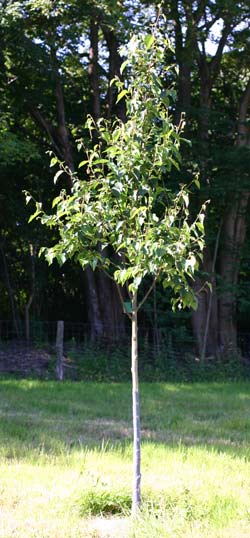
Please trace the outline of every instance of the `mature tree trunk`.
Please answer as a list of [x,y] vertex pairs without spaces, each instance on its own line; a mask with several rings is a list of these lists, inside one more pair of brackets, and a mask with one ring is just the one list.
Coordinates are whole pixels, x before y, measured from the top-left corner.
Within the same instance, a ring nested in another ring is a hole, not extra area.
[[[218,335],[219,331],[218,320],[218,303],[216,279],[213,269],[213,257],[207,236],[203,263],[201,269],[204,273],[204,277],[198,277],[194,285],[195,290],[200,289],[206,291],[201,291],[198,297],[199,302],[197,311],[192,313],[192,322],[193,330],[200,356],[204,358],[205,353],[215,355],[218,350]],[[200,81],[200,106],[199,129],[200,151],[200,176],[203,186],[206,186],[208,193],[210,188],[208,166],[209,148],[208,144],[209,140],[209,128],[212,90],[218,76],[221,63],[222,55],[231,27],[229,21],[226,20],[222,33],[215,55],[208,60],[205,49],[204,42],[199,48],[198,41],[199,37],[196,33],[196,50]],[[210,282],[210,290],[206,284],[206,281]]]
[[249,199],[249,193],[242,193],[239,198],[238,203],[234,204],[233,207],[228,206],[228,209],[224,217],[223,228],[223,241],[220,256],[220,267],[221,289],[219,300],[219,327],[220,345],[222,353],[225,358],[231,354],[236,352],[237,348],[236,306],[236,296],[235,292],[238,281],[239,268],[240,264],[240,255],[241,249],[245,240],[246,230],[246,225],[245,221],[247,208]]
[[[94,333],[99,334],[101,330],[102,336],[113,338],[118,338],[124,332],[125,328],[124,316],[123,316],[119,298],[115,284],[103,271],[97,271],[90,278],[90,269],[88,276],[91,280],[91,294],[93,303],[98,309],[98,316],[95,323],[94,329]],[[91,20],[90,32],[89,73],[92,97],[92,108],[93,116],[96,122],[101,116],[101,110],[100,87],[99,75],[98,54],[98,37],[99,29],[96,19]],[[94,143],[98,141],[98,132],[94,132]],[[108,35],[112,32],[107,31]]]
[[0,245],[0,250],[2,255],[3,265],[3,269],[6,286],[8,293],[10,301],[12,316],[13,323],[15,330],[17,338],[18,336],[19,338],[20,334],[18,319],[16,309],[14,294],[11,283],[8,266],[5,254],[3,245]]
[[204,333],[202,343],[200,354],[201,360],[204,361],[206,354],[208,346],[210,348],[213,354],[214,352],[214,344],[217,343],[214,336],[212,342],[209,342],[209,327],[215,325],[215,330],[217,330],[217,316],[218,318],[217,305],[213,300],[214,291],[216,290],[216,286],[215,269],[217,260],[219,244],[221,233],[221,223],[220,223],[217,234],[216,239],[213,257],[211,269],[211,277],[209,293],[207,309],[204,329]]
[[[214,294],[216,289],[216,282],[215,275],[212,270],[213,266],[213,261],[210,254],[210,249],[205,248],[202,270],[206,273],[206,277],[200,276],[196,277],[193,287],[198,299],[198,307],[196,311],[192,312],[191,322],[196,346],[196,351],[200,357],[204,356],[204,340],[206,335],[206,353],[209,355],[214,355],[217,351],[217,325],[218,321],[217,302],[214,298]],[[210,309],[209,322],[209,326],[207,326],[208,314]],[[209,284],[211,287],[211,291],[209,286]]]
[[[187,16],[187,22],[186,35],[184,35],[178,3],[174,0],[172,0],[170,5],[171,11],[171,15],[175,22],[174,28],[175,38],[175,48],[176,60],[179,67],[179,71],[177,91],[177,105],[174,119],[176,124],[180,123],[183,112],[185,113],[186,120],[188,121],[189,112],[191,103],[191,67],[193,59],[194,44],[193,39],[193,24],[194,22],[193,17]],[[168,11],[166,9],[166,17]]]
[[[91,90],[92,116],[96,122],[101,116],[101,106],[100,91],[99,74],[98,55],[99,57],[98,48],[99,43],[98,38],[99,26],[95,18],[92,18],[90,24],[90,40],[89,59],[89,63],[88,70]],[[95,135],[97,138],[97,133]]]
[[126,121],[126,110],[125,99],[121,100],[116,104],[117,93],[117,89],[115,85],[109,85],[116,75],[121,79],[120,67],[121,69],[122,59],[119,53],[119,43],[117,38],[113,30],[104,25],[103,24],[102,28],[105,39],[108,47],[109,53],[109,82],[106,100],[106,115],[109,119],[113,113],[120,119],[124,122]]
[[[223,244],[220,254],[220,262],[221,290],[219,302],[220,322],[220,341],[223,355],[226,359],[231,353],[237,353],[237,341],[236,312],[236,301],[235,290],[237,285],[240,265],[240,258],[242,247],[244,243],[246,235],[246,216],[249,202],[250,192],[244,188],[237,193],[231,193],[230,199],[224,216],[223,225]],[[250,79],[241,98],[239,109],[238,136],[236,142],[237,148],[250,147],[250,130],[247,124],[247,114],[250,103]]]

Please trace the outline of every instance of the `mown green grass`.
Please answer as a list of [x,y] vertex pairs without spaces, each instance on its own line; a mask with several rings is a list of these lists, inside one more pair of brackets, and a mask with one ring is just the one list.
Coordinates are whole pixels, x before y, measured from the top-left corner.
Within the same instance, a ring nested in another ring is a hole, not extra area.
[[248,537],[250,530],[250,383],[203,384],[141,384],[142,465],[143,510],[133,522],[128,518],[130,508],[132,468],[131,388],[129,384],[59,383],[48,381],[1,379],[0,387],[0,538],[96,538],[104,536],[129,536],[135,538],[217,538]]

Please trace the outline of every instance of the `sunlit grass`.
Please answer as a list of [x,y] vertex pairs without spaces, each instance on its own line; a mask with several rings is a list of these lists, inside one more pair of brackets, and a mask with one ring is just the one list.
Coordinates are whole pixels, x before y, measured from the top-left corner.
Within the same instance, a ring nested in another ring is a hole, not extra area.
[[247,537],[250,533],[250,384],[203,384],[189,385],[141,384],[142,444],[142,479],[143,509],[137,520],[132,522],[128,517],[130,508],[132,467],[131,389],[129,384],[59,383],[50,382],[2,380],[0,386],[0,538],[96,538],[104,536],[131,536],[138,538],[216,538]]

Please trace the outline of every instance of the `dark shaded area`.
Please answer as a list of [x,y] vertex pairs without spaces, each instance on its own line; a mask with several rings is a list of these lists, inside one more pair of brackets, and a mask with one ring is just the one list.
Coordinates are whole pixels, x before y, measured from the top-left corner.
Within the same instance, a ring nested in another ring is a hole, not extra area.
[[[132,440],[132,433],[130,405],[130,386],[126,384],[64,383],[6,380],[2,379],[0,383],[1,418],[0,425],[0,450],[8,459],[14,457],[22,460],[32,455],[47,454],[52,457],[64,452],[89,449],[95,447],[106,451],[117,446],[118,451],[127,450]],[[142,439],[144,443],[155,443],[183,449],[194,446],[209,450],[228,453],[236,457],[250,458],[249,439],[250,426],[249,409],[249,384],[245,383],[172,385],[141,383],[141,394]]]
[[[162,329],[156,331],[151,328],[141,327],[139,331],[139,372],[141,380],[150,382],[157,381],[197,381],[238,380],[250,379],[250,336],[243,333],[239,335],[239,351],[236,355],[232,354],[226,361],[222,356],[211,356],[202,361],[197,356],[195,352],[195,342],[192,335],[185,332],[179,334]],[[115,382],[131,380],[131,344],[129,330],[118,339],[111,340],[110,336],[93,339],[89,324],[64,322],[63,360],[62,366],[63,374],[63,379],[75,381],[81,380]],[[31,377],[45,379],[55,379],[57,355],[56,350],[56,342],[57,322],[31,322],[29,342],[23,336],[17,339],[13,322],[0,322],[0,373],[21,377]],[[24,324],[22,329],[24,333]]]

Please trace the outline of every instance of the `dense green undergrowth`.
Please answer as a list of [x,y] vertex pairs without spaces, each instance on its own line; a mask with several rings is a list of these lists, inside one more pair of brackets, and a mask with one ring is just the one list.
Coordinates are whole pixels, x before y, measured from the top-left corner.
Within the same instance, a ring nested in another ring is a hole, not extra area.
[[[147,346],[142,344],[140,348],[139,372],[141,381],[150,382],[188,382],[241,381],[250,380],[250,362],[243,360],[238,356],[230,356],[226,360],[221,357],[213,357],[202,361],[192,353],[179,349],[178,351],[170,345],[158,352]],[[125,382],[130,381],[131,374],[130,353],[129,346],[120,348],[116,346],[93,348],[93,345],[86,345],[80,352],[69,346],[68,353],[69,363],[65,370],[66,377],[72,379],[81,380],[111,382],[119,380]],[[52,361],[50,367],[50,374],[54,375],[54,362]]]

